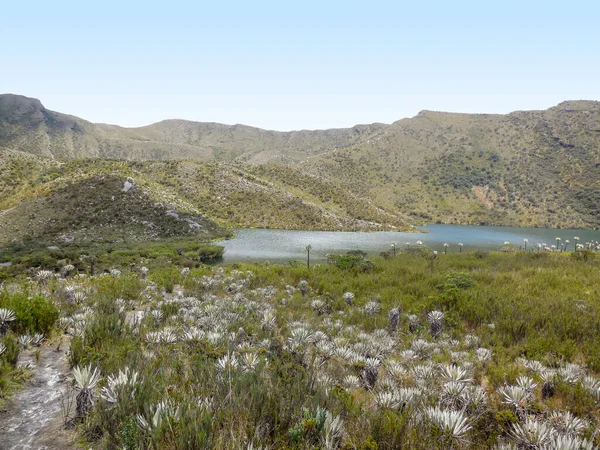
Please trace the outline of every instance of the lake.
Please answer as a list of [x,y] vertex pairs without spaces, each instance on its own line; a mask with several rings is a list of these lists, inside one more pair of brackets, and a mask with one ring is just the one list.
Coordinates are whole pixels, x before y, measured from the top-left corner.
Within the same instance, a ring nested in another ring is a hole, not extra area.
[[442,252],[444,243],[449,243],[448,252],[459,252],[458,243],[464,243],[463,251],[500,249],[506,241],[517,247],[524,245],[524,239],[528,239],[528,248],[533,248],[539,243],[544,243],[550,246],[556,243],[556,238],[560,237],[562,241],[571,240],[568,248],[573,249],[575,235],[579,237],[581,245],[588,241],[600,241],[600,231],[534,228],[452,225],[431,224],[420,228],[427,233],[393,232],[342,232],[260,229],[236,229],[236,238],[221,243],[225,248],[224,263],[243,262],[268,261],[275,263],[287,262],[297,260],[306,260],[306,245],[311,244],[311,261],[325,261],[327,253],[344,253],[350,250],[362,250],[371,255],[377,255],[381,252],[389,250],[391,245],[395,240],[398,251],[405,247],[406,243],[415,245],[419,239],[425,245]]

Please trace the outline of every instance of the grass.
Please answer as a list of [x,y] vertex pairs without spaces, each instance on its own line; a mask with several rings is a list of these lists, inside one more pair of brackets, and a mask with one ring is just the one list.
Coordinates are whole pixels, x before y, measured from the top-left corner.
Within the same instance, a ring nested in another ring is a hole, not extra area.
[[[572,438],[598,443],[600,392],[594,391],[600,372],[600,282],[597,275],[599,260],[596,253],[485,253],[441,254],[432,261],[427,251],[399,252],[396,257],[374,258],[367,265],[358,254],[331,258],[333,263],[310,266],[298,265],[243,264],[215,267],[201,265],[183,270],[178,261],[152,266],[146,277],[136,264],[134,270],[91,276],[50,277],[41,282],[15,277],[6,281],[2,298],[19,301],[18,289],[36,289],[60,311],[62,329],[73,335],[69,362],[75,367],[96,366],[102,374],[94,408],[77,425],[80,434],[92,448],[245,448],[249,446],[277,449],[395,449],[490,448],[500,442],[513,442],[516,428],[530,420],[552,428],[545,446],[564,434],[560,425],[568,411],[583,422]],[[527,385],[524,400],[515,407],[506,401],[505,391]],[[431,311],[443,312],[440,337],[432,336]],[[442,424],[452,414],[465,420],[463,429],[448,429]],[[111,262],[127,266],[130,254],[114,251]],[[396,327],[390,320],[394,308],[400,312]],[[458,377],[457,385],[448,384],[448,377]],[[118,384],[115,380],[119,372],[127,371]],[[75,297],[68,292],[84,292],[85,296]],[[107,391],[116,400],[106,401]]]

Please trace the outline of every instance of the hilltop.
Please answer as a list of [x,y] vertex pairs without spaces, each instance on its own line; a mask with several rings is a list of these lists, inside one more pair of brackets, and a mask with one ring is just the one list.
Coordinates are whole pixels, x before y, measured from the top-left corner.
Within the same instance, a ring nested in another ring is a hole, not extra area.
[[136,128],[124,128],[116,125],[94,124],[76,117],[47,110],[39,100],[17,95],[0,95],[0,146],[61,160],[80,158],[118,159],[138,161],[145,160],[185,160],[230,162],[234,160],[247,163],[289,162],[302,160],[311,155],[316,155],[362,142],[379,134],[386,126],[381,124],[361,125],[348,129],[280,132],[261,129],[243,125],[227,125],[216,123],[203,123],[180,120],[166,120],[148,126]]
[[[508,114],[464,114],[423,111],[416,116],[389,124],[359,125],[345,129],[280,132],[238,125],[169,120],[136,129],[93,123],[68,115],[47,110],[39,100],[9,94],[0,96],[0,210],[15,209],[0,214],[0,242],[58,234],[61,223],[68,233],[86,239],[160,236],[178,234],[193,221],[208,229],[227,226],[342,230],[410,229],[412,225],[429,222],[552,227],[599,228],[600,218],[600,101],[568,101],[543,111],[521,111]],[[128,178],[135,180],[139,195],[132,203],[120,190]],[[168,217],[165,227],[141,231],[140,223],[151,222],[146,216]],[[118,214],[111,213],[112,195],[126,200],[128,207],[117,206]],[[117,226],[123,233],[106,232],[115,216],[128,226]],[[79,219],[95,217],[99,225],[88,224],[81,233]],[[79,201],[89,191],[91,196],[111,194],[86,203]]]

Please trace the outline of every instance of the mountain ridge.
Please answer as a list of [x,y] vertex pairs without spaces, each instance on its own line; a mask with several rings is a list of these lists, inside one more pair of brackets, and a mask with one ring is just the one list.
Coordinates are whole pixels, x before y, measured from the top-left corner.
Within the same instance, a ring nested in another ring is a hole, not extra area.
[[[12,166],[0,164],[11,182],[0,184],[0,194],[7,198],[0,203],[0,209],[32,197],[31,186],[41,184],[50,188],[53,177],[63,177],[66,183],[83,171],[89,179],[108,170],[124,179],[137,174],[158,181],[157,190],[172,190],[181,203],[187,202],[221,226],[321,229],[411,229],[411,225],[434,222],[443,223],[552,227],[596,228],[600,227],[600,102],[589,100],[566,101],[545,110],[512,112],[508,114],[466,114],[424,110],[412,118],[404,118],[389,124],[376,123],[331,130],[270,131],[248,126],[168,119],[148,126],[132,128],[90,122],[46,109],[40,100],[19,96],[0,96],[0,147],[17,151],[9,154]],[[64,163],[69,170],[57,170]]]

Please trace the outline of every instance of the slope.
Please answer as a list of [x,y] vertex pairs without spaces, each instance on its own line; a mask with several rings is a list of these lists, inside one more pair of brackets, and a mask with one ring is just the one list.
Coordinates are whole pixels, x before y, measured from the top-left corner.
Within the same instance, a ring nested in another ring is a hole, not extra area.
[[[522,111],[505,115],[463,114],[423,111],[413,118],[400,120],[390,125],[376,124],[332,130],[277,132],[244,126],[169,120],[145,127],[128,129],[112,125],[94,124],[78,118],[46,110],[38,100],[3,94],[0,98],[0,145],[18,152],[45,157],[47,161],[21,163],[51,179],[50,163],[82,158],[112,159],[145,162],[144,169],[209,215],[226,225],[318,229],[383,229],[427,222],[556,227],[598,228],[600,224],[600,102],[571,100],[544,111]],[[19,202],[18,192],[22,187],[15,179],[17,168],[13,170],[10,202]],[[205,167],[188,164],[183,161],[207,162]],[[167,161],[182,161],[174,166],[168,166]],[[7,199],[0,208],[10,206]]]
[[600,223],[600,102],[564,102],[546,111],[518,112],[507,115],[475,115],[423,112],[414,118],[393,123],[377,140],[316,157],[295,165],[297,169],[337,183],[386,207],[399,209],[418,222],[432,222],[529,226],[598,228]]
[[409,222],[403,215],[382,210],[368,201],[339,190],[327,182],[282,166],[242,166],[186,161],[156,162],[131,162],[89,159],[60,162],[12,151],[4,151],[3,163],[0,167],[1,179],[10,181],[0,185],[0,245],[16,242],[38,241],[51,242],[123,242],[182,236],[197,236],[204,239],[224,234],[223,227],[276,227],[294,229],[359,230],[409,229]]

